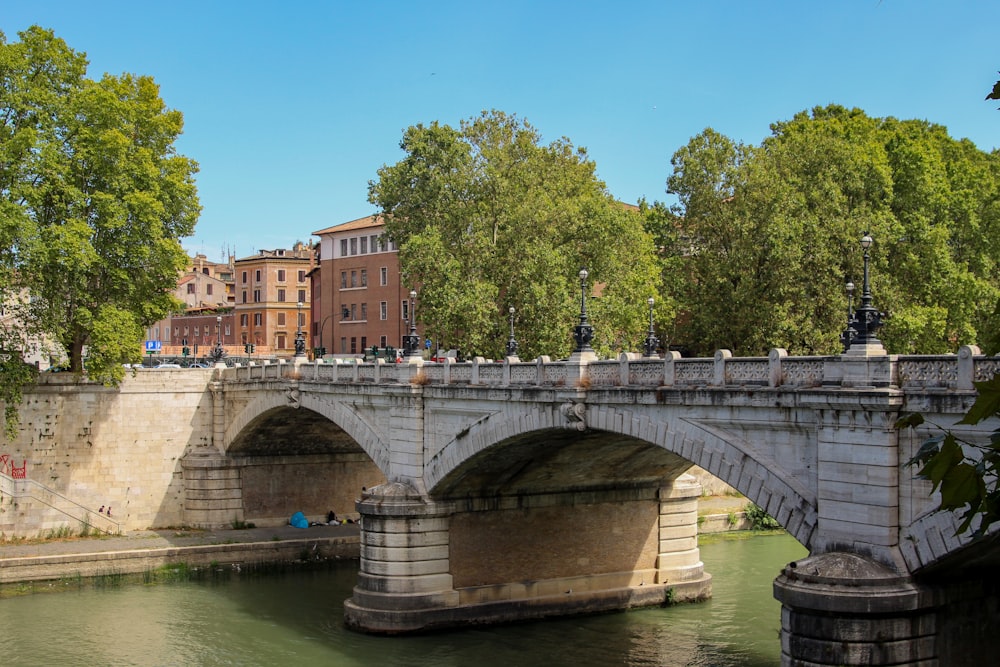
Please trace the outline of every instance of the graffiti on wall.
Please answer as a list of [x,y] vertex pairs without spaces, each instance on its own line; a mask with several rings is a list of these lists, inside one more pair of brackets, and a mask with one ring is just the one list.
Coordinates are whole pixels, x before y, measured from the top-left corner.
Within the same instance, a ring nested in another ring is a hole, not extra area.
[[23,461],[21,467],[17,467],[14,461],[10,459],[9,455],[5,454],[0,455],[0,474],[5,474],[15,479],[26,479],[26,460]]

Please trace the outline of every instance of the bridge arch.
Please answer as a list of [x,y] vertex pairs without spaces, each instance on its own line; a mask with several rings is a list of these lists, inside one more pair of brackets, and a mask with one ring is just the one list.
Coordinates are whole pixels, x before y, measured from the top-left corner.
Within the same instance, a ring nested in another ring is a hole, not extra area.
[[284,391],[259,392],[239,413],[235,415],[226,428],[223,444],[224,451],[228,454],[233,446],[253,423],[263,416],[282,409],[309,410],[326,418],[354,440],[384,475],[389,467],[389,450],[386,438],[375,425],[341,401],[331,400],[324,400],[324,396],[308,393],[300,394],[295,388]]
[[[513,459],[520,450],[526,458],[541,440],[564,444],[589,438],[602,440],[606,448],[610,437],[619,445],[631,447],[636,458],[629,469],[636,471],[639,464],[648,464],[665,483],[679,476],[693,464],[705,469],[742,493],[770,514],[803,545],[810,549],[817,522],[816,496],[790,474],[782,474],[779,462],[769,459],[750,443],[720,429],[679,416],[662,418],[663,411],[636,415],[635,406],[602,406],[593,410],[593,415],[573,405],[534,404],[513,412],[498,412],[470,426],[445,445],[426,465],[425,480],[432,496],[453,494],[460,484],[476,484],[457,479],[468,476],[472,460],[482,461],[482,454],[498,446],[511,449]],[[649,445],[673,455],[670,459],[656,458]],[[486,467],[479,474],[487,477],[491,471]],[[639,453],[639,443],[651,452]],[[652,483],[650,479],[634,481]]]

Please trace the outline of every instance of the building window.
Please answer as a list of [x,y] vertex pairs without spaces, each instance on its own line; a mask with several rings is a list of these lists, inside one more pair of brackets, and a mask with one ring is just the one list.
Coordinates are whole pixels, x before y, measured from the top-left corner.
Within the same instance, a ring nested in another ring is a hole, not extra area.
[[380,286],[387,286],[388,282],[388,276],[387,267],[380,267]]
[[342,354],[347,352],[347,348],[346,337],[342,337],[340,340],[341,344],[340,346],[341,348],[341,352]]
[[284,269],[278,269],[277,272],[277,281],[280,282],[285,282],[286,280],[286,270]]
[[248,314],[244,313],[240,315],[240,322],[241,326],[246,327],[248,324]]
[[357,272],[355,271],[351,271],[350,274],[351,279],[350,280],[350,287],[355,289],[358,285],[357,284]]
[[285,349],[286,338],[284,334],[276,334],[276,347],[279,349]]
[[192,282],[187,285],[187,294],[191,295],[195,294],[195,286]]
[[200,326],[195,326],[194,329],[194,336],[197,337],[200,335]]
[[357,255],[357,238],[350,238],[350,255]]
[[260,271],[259,269],[255,271],[255,280],[256,282],[260,282],[261,278],[261,269]]
[[401,303],[401,311],[403,320],[409,320],[409,304],[408,300],[403,300]]
[[380,320],[384,321],[387,320],[387,302],[383,300],[380,304]]
[[286,294],[285,289],[278,289],[277,292],[277,301],[280,302],[285,302],[285,298]]
[[306,317],[304,313],[299,313],[298,316],[298,325],[296,325],[300,328],[305,326],[306,325],[305,318]]
[[366,350],[367,346],[367,340],[366,336],[362,336],[361,339],[361,347],[362,351]]
[[[361,237],[360,242],[360,254],[368,254],[368,237]],[[361,346],[364,347],[364,345]]]
[[277,326],[285,326],[285,313],[283,312],[278,312],[276,318],[277,316],[276,322]]
[[246,284],[248,280],[248,275],[247,271],[242,271],[242,278],[241,283]]
[[242,303],[247,303],[247,299],[248,295],[247,291],[244,290],[242,293]]
[[301,303],[305,304],[307,300],[306,291],[307,290],[301,289],[299,290],[298,291],[298,302]]
[[383,336],[380,337],[380,347],[385,348],[387,347],[387,337],[383,335]]
[[256,288],[253,292],[253,302],[258,304],[261,300],[261,290]]
[[361,287],[367,287],[367,269],[360,269],[360,283]]
[[347,272],[342,270],[341,275],[341,286],[340,284],[341,289],[346,289],[347,287]]
[[352,354],[356,354],[357,352],[357,341],[356,337],[351,337],[350,340],[350,353]]
[[340,256],[342,257],[347,256],[348,250],[347,239],[340,239]]
[[207,284],[206,287],[206,295],[212,295],[213,293],[213,285],[211,284]]
[[378,250],[378,235],[370,235],[370,242],[371,252],[374,253]]
[[350,309],[350,319],[352,320],[356,320],[357,318],[357,305],[355,304],[351,304]]
[[225,326],[224,331],[224,335],[228,337],[229,336],[231,335],[231,326],[228,322]]
[[254,325],[257,326],[261,326],[262,324],[262,314],[260,313],[254,313]]
[[[363,321],[367,321],[367,303],[362,303],[361,306],[361,320]],[[364,347],[364,345],[361,346]]]
[[298,282],[301,283],[305,282],[306,272],[305,270],[299,270],[298,273]]

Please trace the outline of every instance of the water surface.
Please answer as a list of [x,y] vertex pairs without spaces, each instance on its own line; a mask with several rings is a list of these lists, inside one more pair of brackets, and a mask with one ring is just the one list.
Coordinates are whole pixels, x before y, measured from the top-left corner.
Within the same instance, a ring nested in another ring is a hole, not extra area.
[[235,666],[358,665],[384,667],[548,667],[594,665],[727,667],[776,665],[779,661],[780,605],[772,598],[771,585],[784,563],[805,556],[805,550],[787,534],[730,540],[716,538],[701,547],[706,570],[713,575],[714,599],[703,603],[498,627],[467,629],[416,637],[374,637],[348,631],[342,626],[343,601],[350,597],[357,573],[357,562],[340,563],[330,570],[252,576],[238,575],[222,580],[96,588],[87,582],[75,591],[0,599],[0,639],[3,643],[2,664],[8,667],[49,665],[156,666]]

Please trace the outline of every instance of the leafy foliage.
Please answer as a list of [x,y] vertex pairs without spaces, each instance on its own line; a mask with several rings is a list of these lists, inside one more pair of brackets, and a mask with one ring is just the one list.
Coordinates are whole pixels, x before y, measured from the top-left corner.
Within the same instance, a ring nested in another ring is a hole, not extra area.
[[129,75],[105,75],[98,81],[86,78],[87,59],[49,31],[34,26],[19,34],[22,41],[8,44],[0,33],[0,222],[0,273],[9,286],[27,291],[32,296],[16,309],[15,316],[33,336],[52,336],[66,348],[72,370],[114,384],[123,376],[122,362],[139,360],[142,329],[176,307],[169,291],[186,259],[179,239],[192,233],[200,210],[194,180],[197,164],[175,152],[174,142],[182,131],[182,114],[166,108],[151,77]]
[[[444,346],[493,357],[501,357],[508,334],[508,307],[516,307],[516,334],[522,356],[569,353],[571,324],[579,311],[578,269],[588,267],[590,285],[603,284],[600,298],[589,300],[588,314],[596,329],[595,349],[607,353],[625,348],[638,349],[647,312],[646,299],[659,293],[659,276],[652,239],[645,231],[641,215],[611,199],[583,148],[576,148],[565,138],[544,146],[536,129],[514,116],[493,110],[461,123],[459,129],[436,123],[407,128],[399,145],[407,156],[393,166],[383,166],[369,186],[369,200],[380,208],[386,224],[386,234],[399,245],[403,278],[419,290],[416,317],[425,325],[426,334]],[[657,298],[660,317],[673,316],[670,300]]]
[[667,188],[679,198],[670,216],[659,213],[646,219],[670,261],[664,271],[683,313],[678,323],[678,341],[700,355],[724,347],[742,354],[764,354],[770,347],[783,346],[795,355],[838,352],[838,337],[846,322],[847,300],[843,285],[850,280],[861,290],[863,261],[858,241],[866,231],[876,239],[871,254],[871,276],[875,305],[892,316],[880,336],[893,353],[953,351],[996,330],[1000,301],[1000,154],[984,154],[968,141],[951,139],[944,128],[927,122],[868,117],[864,112],[831,104],[771,125],[772,134],[756,147],[736,143],[708,128],[675,153]]
[[[937,511],[965,510],[957,534],[971,530],[975,518],[980,520],[972,535],[977,536],[984,534],[992,524],[1000,520],[1000,490],[997,476],[1000,471],[1000,427],[991,434],[990,443],[985,445],[963,440],[950,431],[941,429],[941,433],[925,441],[915,455],[907,462],[908,466],[919,466],[918,477],[932,481],[932,493],[940,489],[940,501]],[[979,393],[974,403],[958,424],[974,425],[992,417],[1000,418],[1000,373],[990,380],[974,383]],[[922,415],[914,413],[897,420],[896,428],[917,427],[925,423]]]
[[990,93],[986,96],[985,100],[1000,100],[1000,79],[994,85]]
[[745,515],[751,526],[751,530],[770,530],[782,528],[777,520],[770,516],[765,510],[754,503],[749,503],[744,509]]

